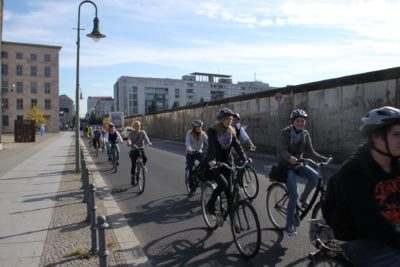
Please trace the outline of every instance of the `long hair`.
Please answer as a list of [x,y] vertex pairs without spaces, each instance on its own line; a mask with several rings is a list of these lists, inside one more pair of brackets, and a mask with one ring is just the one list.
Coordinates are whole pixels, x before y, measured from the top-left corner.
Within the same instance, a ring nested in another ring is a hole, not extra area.
[[202,130],[199,132],[198,132],[194,129],[197,127],[192,127],[192,130],[191,128],[190,132],[194,138],[194,139],[199,140],[200,140],[203,135],[204,135],[204,131]]
[[214,125],[213,127],[216,131],[217,132],[217,136],[218,136],[222,134],[226,131],[227,131],[227,130],[231,132],[234,137],[236,137],[236,130],[231,126],[227,127],[229,128],[224,127],[221,121],[217,121]]

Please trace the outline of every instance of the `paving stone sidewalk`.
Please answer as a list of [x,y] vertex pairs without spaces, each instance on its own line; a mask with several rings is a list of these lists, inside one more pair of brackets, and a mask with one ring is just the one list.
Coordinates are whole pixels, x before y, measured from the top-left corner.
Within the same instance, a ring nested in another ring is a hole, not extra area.
[[[89,255],[89,251],[91,247],[91,236],[90,223],[83,222],[87,216],[86,212],[87,208],[85,203],[82,203],[83,197],[83,191],[81,187],[80,175],[74,174],[74,164],[65,166],[64,172],[57,195],[56,202],[50,224],[46,242],[39,266],[99,266],[99,259],[97,255]],[[107,258],[108,266],[128,266],[122,254],[113,229],[107,229],[106,233],[109,255]],[[97,215],[107,215],[104,206],[100,200],[96,197]],[[67,161],[73,163],[75,154],[73,146],[71,147],[69,153],[70,160]]]

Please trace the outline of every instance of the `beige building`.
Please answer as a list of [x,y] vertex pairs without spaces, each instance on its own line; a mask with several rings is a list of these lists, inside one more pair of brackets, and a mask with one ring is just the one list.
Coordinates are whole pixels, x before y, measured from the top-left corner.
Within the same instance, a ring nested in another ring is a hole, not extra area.
[[47,121],[46,132],[59,132],[59,53],[61,47],[48,45],[21,43],[1,41],[1,93],[2,115],[2,129],[3,133],[14,133],[14,120],[26,119],[27,113],[34,105],[38,106],[44,114]]

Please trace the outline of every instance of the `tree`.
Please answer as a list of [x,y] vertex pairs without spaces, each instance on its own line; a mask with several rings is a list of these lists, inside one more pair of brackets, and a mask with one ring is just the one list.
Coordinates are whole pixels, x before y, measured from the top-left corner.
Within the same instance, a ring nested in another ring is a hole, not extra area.
[[34,120],[35,122],[35,127],[38,128],[39,128],[40,124],[47,124],[47,120],[45,118],[43,113],[39,107],[38,106],[34,106],[27,112],[27,116],[26,116],[28,120]]

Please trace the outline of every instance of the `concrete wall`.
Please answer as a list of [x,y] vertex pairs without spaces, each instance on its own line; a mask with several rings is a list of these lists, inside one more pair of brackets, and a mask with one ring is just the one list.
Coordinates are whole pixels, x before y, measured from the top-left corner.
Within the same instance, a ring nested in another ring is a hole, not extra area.
[[[241,114],[242,124],[247,126],[246,130],[254,142],[258,147],[271,152],[276,151],[277,137],[278,130],[289,124],[289,114],[295,108],[305,109],[309,114],[306,128],[310,131],[314,146],[319,151],[329,154],[346,156],[355,150],[360,142],[359,130],[360,120],[370,109],[386,105],[400,107],[399,90],[400,68],[393,68],[384,70],[343,77],[267,91],[211,102],[146,115],[143,124],[150,136],[166,139],[183,141],[186,131],[190,128],[192,120],[200,118],[205,122],[205,129],[214,122],[217,111],[223,107],[230,108]],[[283,94],[283,99],[279,102],[274,99],[277,92]]]

